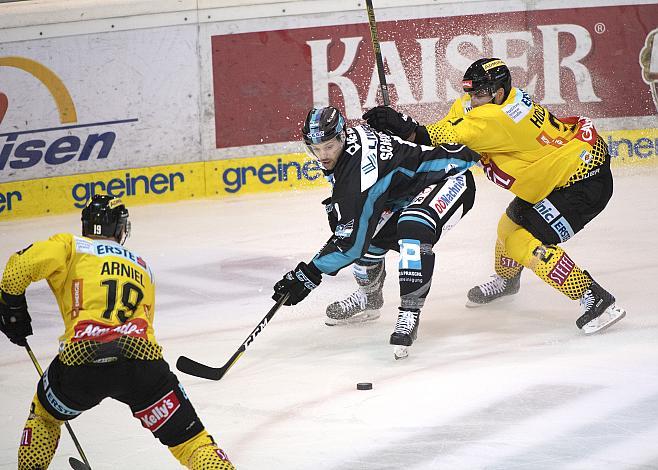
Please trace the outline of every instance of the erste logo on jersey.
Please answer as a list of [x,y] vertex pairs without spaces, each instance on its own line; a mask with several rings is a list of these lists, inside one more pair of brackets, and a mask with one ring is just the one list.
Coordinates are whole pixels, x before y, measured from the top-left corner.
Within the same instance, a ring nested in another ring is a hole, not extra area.
[[561,242],[565,242],[575,234],[573,229],[567,220],[560,212],[548,199],[544,199],[533,206],[534,210],[543,218],[556,233],[560,239]]
[[147,271],[151,280],[153,280],[152,272],[144,259],[128,250],[117,243],[107,242],[81,238],[76,236],[75,238],[76,252],[102,257],[107,256],[116,256],[125,259]]
[[179,410],[181,406],[180,402],[174,391],[172,390],[158,401],[152,405],[145,409],[134,413],[134,416],[140,420],[143,427],[153,432],[155,432],[171,418],[175,412]]

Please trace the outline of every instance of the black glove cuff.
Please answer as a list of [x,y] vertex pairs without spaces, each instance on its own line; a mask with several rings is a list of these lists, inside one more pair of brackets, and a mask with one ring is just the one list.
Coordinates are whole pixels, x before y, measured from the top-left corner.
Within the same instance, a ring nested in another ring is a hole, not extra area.
[[310,279],[317,284],[321,283],[322,276],[322,272],[317,268],[313,262],[310,263],[305,265],[308,269],[308,274],[314,275],[314,279]]

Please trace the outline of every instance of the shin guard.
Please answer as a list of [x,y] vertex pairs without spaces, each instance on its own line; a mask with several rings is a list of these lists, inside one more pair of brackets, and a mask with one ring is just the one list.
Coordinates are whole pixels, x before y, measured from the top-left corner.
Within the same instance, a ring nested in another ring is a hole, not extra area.
[[32,402],[29,416],[24,427],[18,452],[18,470],[44,470],[48,468],[51,462],[58,445],[61,432],[61,426],[63,422],[56,419],[47,412],[40,403],[36,395]]

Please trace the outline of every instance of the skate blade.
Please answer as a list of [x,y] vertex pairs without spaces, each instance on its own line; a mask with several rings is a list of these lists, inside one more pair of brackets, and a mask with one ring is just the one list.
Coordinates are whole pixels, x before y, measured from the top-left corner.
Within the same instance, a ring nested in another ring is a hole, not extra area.
[[495,299],[489,302],[483,303],[477,303],[470,300],[467,300],[465,307],[470,308],[478,308],[495,304],[503,304],[513,302],[515,293],[509,295],[503,296]]
[[399,345],[394,347],[394,356],[396,360],[404,359],[404,358],[408,357],[408,347],[406,346],[401,346]]
[[[588,336],[597,333],[606,329],[613,325],[625,317],[626,313],[626,310],[613,304],[599,317],[583,326],[582,330],[584,334]],[[595,324],[595,320],[599,320]],[[603,320],[600,319],[605,316]]]
[[333,319],[329,317],[325,318],[325,325],[330,326],[338,326],[343,325],[358,324],[378,319],[380,316],[380,310],[369,310],[345,319]]

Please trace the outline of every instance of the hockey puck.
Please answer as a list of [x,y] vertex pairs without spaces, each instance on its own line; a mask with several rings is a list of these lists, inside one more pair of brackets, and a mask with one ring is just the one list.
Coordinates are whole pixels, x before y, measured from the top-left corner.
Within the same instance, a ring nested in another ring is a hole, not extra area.
[[371,383],[357,383],[357,390],[370,390],[373,388],[373,384]]

